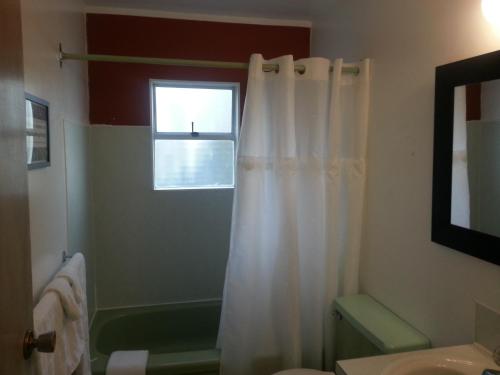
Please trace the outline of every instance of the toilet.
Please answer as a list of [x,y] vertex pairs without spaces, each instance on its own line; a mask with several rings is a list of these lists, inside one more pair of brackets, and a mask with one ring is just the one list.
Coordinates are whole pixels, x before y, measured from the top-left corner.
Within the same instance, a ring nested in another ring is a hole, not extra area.
[[[363,294],[337,298],[334,305],[335,327],[334,348],[335,346],[334,357],[335,363],[340,360],[411,351],[427,349],[431,346],[430,340],[424,335],[369,295]],[[325,375],[334,373],[308,369],[288,369],[277,373],[274,375]]]

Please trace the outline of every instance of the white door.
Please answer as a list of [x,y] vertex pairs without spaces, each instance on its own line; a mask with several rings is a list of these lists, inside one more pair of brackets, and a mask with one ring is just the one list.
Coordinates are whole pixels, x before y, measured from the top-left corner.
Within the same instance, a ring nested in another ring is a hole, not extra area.
[[32,294],[27,183],[24,92],[20,5],[20,0],[0,0],[0,7],[0,375],[27,375],[32,373],[32,366],[28,360],[23,360],[22,341],[26,330],[32,328]]

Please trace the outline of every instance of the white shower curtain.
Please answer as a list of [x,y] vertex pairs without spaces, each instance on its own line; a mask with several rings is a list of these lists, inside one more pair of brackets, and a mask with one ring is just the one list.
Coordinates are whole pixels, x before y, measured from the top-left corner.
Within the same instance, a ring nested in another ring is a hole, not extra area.
[[[360,63],[360,75],[342,74],[342,60],[335,60],[333,72],[329,72],[330,61],[323,58],[309,58],[294,62],[307,67],[304,74],[295,73],[293,56],[286,56],[265,62],[261,55],[253,55],[250,64],[247,94],[238,153],[237,183],[234,201],[230,250],[225,283],[219,340],[222,358],[222,374],[227,375],[266,375],[282,369],[296,367],[322,368],[331,366],[332,340],[332,302],[336,296],[358,292],[358,270],[365,176],[365,156],[367,132],[369,68],[368,60]],[[265,63],[279,64],[279,73],[264,73],[261,66]]]

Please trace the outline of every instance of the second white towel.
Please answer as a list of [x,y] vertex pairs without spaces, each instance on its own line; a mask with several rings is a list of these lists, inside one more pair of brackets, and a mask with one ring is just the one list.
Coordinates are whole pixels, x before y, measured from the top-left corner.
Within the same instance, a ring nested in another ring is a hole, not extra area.
[[106,375],[145,375],[149,352],[144,350],[139,350],[135,351],[113,351],[108,361],[106,371]]

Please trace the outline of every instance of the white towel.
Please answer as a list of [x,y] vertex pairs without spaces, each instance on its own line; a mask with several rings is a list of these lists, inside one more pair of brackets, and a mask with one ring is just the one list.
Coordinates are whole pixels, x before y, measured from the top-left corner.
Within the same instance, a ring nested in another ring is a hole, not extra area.
[[[61,281],[71,283],[74,300],[80,304],[82,314],[80,318],[72,321],[68,319],[69,315],[65,316],[61,294],[48,285],[34,311],[35,334],[37,335],[50,331],[56,331],[56,349],[54,353],[41,353],[35,352],[37,375],[68,375],[72,374],[79,375],[91,375],[91,370],[89,348],[89,337],[86,294],[85,261],[82,254],[75,254],[71,260],[57,273],[54,280],[60,278],[57,284],[61,285]],[[62,294],[69,294],[67,290]]]
[[81,302],[85,297],[85,285],[86,281],[85,268],[85,260],[83,254],[79,253],[75,253],[69,261],[70,262],[66,263],[56,275],[55,278],[62,277],[60,278],[65,278],[68,280],[74,291],[77,302]]
[[51,291],[47,291],[42,297],[38,304],[34,307],[34,328],[36,336],[52,331],[56,331],[56,345],[54,353],[45,353],[35,352],[35,357],[37,372],[40,375],[68,375],[73,373],[80,363],[84,349],[84,342],[79,336],[75,322],[66,319],[59,295],[55,292]]
[[145,375],[149,352],[144,350],[140,350],[136,351],[113,351],[108,361],[106,371],[106,375]]
[[86,292],[86,274],[85,259],[82,253],[75,253],[72,257],[61,269],[55,276],[55,278],[64,278],[70,281],[70,283],[75,293],[75,297],[77,301],[81,300],[82,310],[83,313],[81,318],[76,322],[78,331],[84,340],[84,350],[80,364],[76,370],[75,375],[91,375],[91,369],[89,343],[89,337],[88,316]]
[[64,311],[66,316],[69,320],[74,321],[79,320],[83,315],[83,308],[81,303],[77,302],[76,297],[74,291],[66,278],[55,278],[47,285],[42,294],[48,293],[49,291],[57,293],[59,297]]

